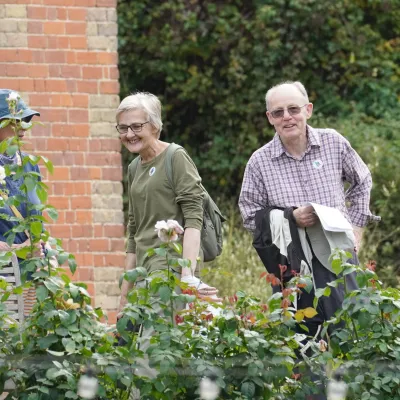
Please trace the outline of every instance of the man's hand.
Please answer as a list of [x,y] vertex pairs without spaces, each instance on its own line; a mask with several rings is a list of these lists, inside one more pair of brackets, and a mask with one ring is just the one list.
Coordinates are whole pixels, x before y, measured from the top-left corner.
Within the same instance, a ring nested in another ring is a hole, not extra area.
[[313,226],[318,220],[318,218],[314,211],[314,208],[311,206],[304,206],[296,209],[293,213],[297,226],[303,228]]

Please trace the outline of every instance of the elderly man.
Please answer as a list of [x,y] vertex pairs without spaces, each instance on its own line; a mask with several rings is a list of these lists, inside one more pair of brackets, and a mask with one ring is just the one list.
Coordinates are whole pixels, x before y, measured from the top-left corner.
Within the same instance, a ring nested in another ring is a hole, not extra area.
[[[245,171],[239,204],[245,227],[252,232],[256,231],[257,213],[267,209],[291,210],[285,217],[304,233],[310,256],[309,266],[314,278],[314,287],[325,287],[327,283],[338,278],[327,264],[327,258],[316,256],[316,247],[310,239],[308,232],[315,226],[321,224],[310,202],[334,208],[340,211],[353,226],[353,230],[345,239],[352,239],[350,249],[355,251],[360,246],[363,228],[370,220],[379,219],[371,214],[369,209],[370,193],[372,182],[368,168],[346,139],[333,129],[315,129],[307,124],[307,120],[312,117],[313,104],[309,102],[306,90],[300,82],[285,82],[271,88],[266,95],[267,118],[270,124],[274,126],[276,133],[273,139],[254,153],[248,162]],[[315,334],[323,321],[329,319],[340,306],[344,295],[341,287],[333,290],[330,298],[321,300],[318,307],[318,316],[307,323],[311,334]],[[314,292],[309,295],[304,292],[298,299],[298,308],[312,307]],[[357,288],[354,276],[348,278],[350,288]],[[349,189],[344,192],[344,180],[351,184]]]

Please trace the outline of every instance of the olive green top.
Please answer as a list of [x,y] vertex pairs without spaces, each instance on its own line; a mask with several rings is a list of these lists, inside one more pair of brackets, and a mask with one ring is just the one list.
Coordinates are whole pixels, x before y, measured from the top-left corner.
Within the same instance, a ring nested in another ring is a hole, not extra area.
[[174,190],[170,186],[165,169],[165,163],[167,148],[150,162],[142,163],[140,157],[136,172],[133,160],[128,169],[129,220],[127,230],[128,237],[126,253],[136,253],[137,261],[136,265],[144,267],[150,272],[161,269],[165,269],[167,264],[165,258],[155,255],[149,258],[144,254],[148,249],[158,247],[162,243],[155,230],[155,225],[157,221],[170,219],[178,221],[183,228],[195,228],[201,231],[203,214],[203,191],[200,185],[201,179],[196,168],[192,163],[186,152],[182,148],[175,151],[172,161],[172,166]]

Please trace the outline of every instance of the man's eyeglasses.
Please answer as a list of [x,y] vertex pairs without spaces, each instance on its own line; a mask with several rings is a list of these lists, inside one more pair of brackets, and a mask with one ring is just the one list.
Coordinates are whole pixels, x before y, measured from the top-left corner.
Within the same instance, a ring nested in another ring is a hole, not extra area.
[[[301,112],[301,108],[302,108],[308,105],[310,103],[308,103],[302,106],[291,106],[287,108],[288,113],[292,116],[297,115]],[[286,109],[279,109],[271,111],[270,110],[270,115],[275,119],[282,118],[284,115],[284,110]]]
[[141,132],[144,125],[150,122],[151,121],[147,121],[143,123],[134,123],[128,126],[126,125],[116,125],[116,127],[117,131],[121,134],[127,134],[129,129],[131,129],[132,132],[135,133]]

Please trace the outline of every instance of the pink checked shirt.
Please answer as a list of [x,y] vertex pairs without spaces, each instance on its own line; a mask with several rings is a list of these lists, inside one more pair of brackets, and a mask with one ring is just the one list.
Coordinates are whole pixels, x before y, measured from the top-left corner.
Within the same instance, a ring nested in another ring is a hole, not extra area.
[[[245,172],[239,201],[239,205],[245,227],[251,231],[255,230],[255,212],[267,206],[288,207],[299,207],[309,202],[317,203],[339,209],[353,225],[364,227],[370,220],[380,220],[380,217],[372,215],[369,209],[370,195],[372,181],[369,169],[345,138],[333,129],[317,129],[307,126],[308,138],[308,146],[301,159],[296,159],[286,152],[277,133],[271,141],[258,150],[254,152],[247,164]],[[344,187],[345,181],[351,184],[345,192]]]

